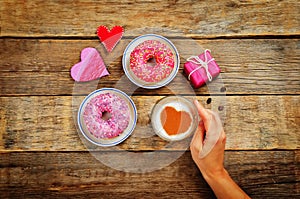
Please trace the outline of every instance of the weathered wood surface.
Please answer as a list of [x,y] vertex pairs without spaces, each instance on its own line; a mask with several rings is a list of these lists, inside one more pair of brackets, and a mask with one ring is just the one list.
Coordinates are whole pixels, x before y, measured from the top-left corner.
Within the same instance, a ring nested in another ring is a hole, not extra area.
[[[172,164],[160,170],[149,173],[125,173],[105,166],[86,152],[54,153],[47,152],[43,153],[2,153],[0,164],[0,197],[3,198],[12,197],[12,198],[21,196],[38,198],[49,197],[72,197],[72,196],[89,198],[93,197],[110,198],[170,198],[210,198],[214,197],[212,192],[202,177],[192,160],[189,152],[187,152]],[[296,198],[299,194],[299,189],[300,155],[299,151],[227,151],[225,154],[225,166],[235,181],[253,198]],[[123,152],[117,152],[120,156]],[[108,157],[112,153],[107,153]]]
[[[0,90],[2,96],[17,95],[60,95],[87,94],[97,88],[106,87],[117,87],[126,92],[135,91],[135,95],[155,94],[159,94],[163,95],[170,94],[170,89],[172,92],[179,93],[216,94],[220,93],[220,88],[225,84],[227,94],[300,94],[300,71],[299,64],[300,60],[299,39],[290,39],[280,40],[276,39],[242,40],[237,39],[227,40],[197,40],[199,41],[174,39],[173,41],[178,48],[181,56],[181,69],[175,80],[166,87],[156,90],[137,89],[125,76],[122,68],[121,59],[122,53],[127,44],[131,40],[124,40],[117,46],[115,54],[107,56],[107,54],[97,40],[41,40],[1,39],[0,52],[2,58],[0,60]],[[186,58],[192,55],[191,51],[204,49],[202,48],[208,48],[213,49],[213,55],[220,65],[222,72],[221,74],[222,80],[217,80],[212,83],[209,90],[205,86],[199,89],[192,89],[182,69]],[[75,84],[71,78],[69,72],[71,66],[79,61],[80,52],[83,48],[89,46],[96,47],[104,57],[111,75],[98,80],[87,83]]]
[[[78,1],[33,1],[1,0],[0,5],[0,198],[87,198],[214,198],[213,193],[204,180],[187,152],[175,162],[159,171],[143,174],[128,173],[114,170],[105,166],[92,157],[80,140],[72,116],[72,98],[77,107],[84,96],[71,97],[74,94],[85,95],[97,88],[106,87],[116,87],[132,95],[137,106],[139,115],[138,126],[129,139],[117,147],[105,149],[93,148],[107,155],[116,154],[121,156],[125,152],[144,152],[156,150],[160,153],[172,154],[185,151],[187,144],[180,143],[169,148],[163,148],[167,143],[153,134],[149,126],[149,114],[154,102],[164,95],[177,94],[197,94],[200,101],[205,104],[210,94],[225,95],[219,90],[225,85],[227,97],[212,96],[212,102],[205,106],[216,110],[221,102],[225,110],[217,112],[223,117],[227,139],[225,158],[225,165],[234,180],[253,198],[296,198],[300,196],[300,97],[299,39],[300,31],[300,3],[293,0],[255,1],[238,1],[234,0],[214,1],[167,0],[169,1],[125,0],[118,2],[109,0],[99,1],[84,0]],[[121,57],[125,47],[131,39],[144,33],[155,33],[167,36],[174,42],[181,56],[181,68],[177,78],[167,87],[155,90],[136,89],[123,75]],[[194,90],[190,88],[182,69],[186,58],[206,48],[211,49],[222,70],[222,80],[215,80],[210,88],[204,87]],[[111,75],[98,81],[75,85],[69,74],[70,67],[79,61],[80,51],[86,47],[97,47],[108,66]],[[122,25],[125,29],[125,36],[109,56],[96,36],[96,28],[100,25],[106,25],[110,28],[115,25]],[[185,36],[196,39],[191,41],[187,40]],[[140,125],[146,125],[142,132]]]
[[[268,35],[287,35],[300,34],[300,24],[299,17],[300,3],[294,0],[278,1],[280,0],[268,1],[263,0],[255,1],[235,1],[231,0],[219,1],[210,0],[206,1],[175,0],[145,1],[124,0],[120,2],[106,0],[101,2],[88,0],[82,1],[68,1],[64,2],[56,1],[41,1],[37,0],[31,1],[5,0],[0,2],[1,24],[1,36],[19,36],[23,37],[42,36],[51,36],[58,37],[70,36],[95,37],[96,27],[102,24],[110,26],[117,25],[123,25],[127,31],[145,27],[166,27],[175,30],[176,35],[180,32],[196,37],[200,37],[239,36]],[[131,34],[126,31],[125,35]]]
[[[84,97],[73,97],[55,96],[51,96],[33,97],[0,97],[0,151],[7,151],[83,151],[87,150],[80,140],[74,124],[75,122],[72,116],[76,117],[76,111]],[[225,130],[227,134],[227,142],[226,149],[231,150],[297,149],[300,148],[300,96],[248,96],[242,97],[234,96],[220,97],[214,96],[210,105],[205,106],[218,112],[224,119]],[[98,150],[185,150],[188,145],[189,141],[170,145],[154,134],[150,124],[150,120],[149,116],[156,101],[162,97],[135,96],[133,99],[137,107],[138,113],[138,120],[137,127],[131,136],[123,143],[116,147],[101,148],[94,148]],[[196,97],[205,105],[208,97]],[[224,105],[224,111],[218,111],[219,104]],[[74,111],[72,114],[72,102],[74,105]]]
[[[258,72],[266,70],[272,76],[279,76],[274,72],[279,72],[282,70],[287,73],[292,72],[290,68],[296,70],[299,63],[299,56],[300,52],[299,47],[300,43],[300,39],[226,39],[200,40],[187,38],[185,39],[179,39],[169,38],[176,46],[179,52],[181,59],[181,63],[184,63],[186,58],[199,52],[207,48],[211,50],[218,63],[225,73],[236,72],[244,70],[249,73]],[[80,61],[80,51],[86,47],[95,47],[101,54],[106,63],[109,70],[120,74],[122,70],[121,63],[121,59],[123,52],[131,39],[122,39],[111,54],[107,53],[98,39],[91,40],[61,39],[22,39],[2,38],[0,41],[0,52],[1,56],[0,63],[0,72],[69,72],[71,66]],[[285,65],[289,67],[282,67]]]

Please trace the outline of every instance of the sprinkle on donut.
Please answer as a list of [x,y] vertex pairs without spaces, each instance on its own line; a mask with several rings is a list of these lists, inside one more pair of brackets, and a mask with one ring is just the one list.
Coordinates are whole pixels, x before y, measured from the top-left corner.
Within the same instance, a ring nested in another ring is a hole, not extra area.
[[[174,67],[174,56],[170,48],[165,45],[159,41],[155,40],[147,40],[140,44],[131,52],[130,57],[130,67],[133,73],[140,79],[146,82],[158,82],[168,77],[171,73]],[[149,63],[149,61],[154,59],[155,60],[153,64]]]
[[[103,93],[91,99],[87,104],[84,110],[83,117],[86,125],[90,133],[97,138],[113,138],[121,134],[127,127],[129,123],[130,117],[130,111],[128,106],[125,100],[118,96],[114,94],[110,93]],[[109,113],[110,118],[103,118],[103,113]]]

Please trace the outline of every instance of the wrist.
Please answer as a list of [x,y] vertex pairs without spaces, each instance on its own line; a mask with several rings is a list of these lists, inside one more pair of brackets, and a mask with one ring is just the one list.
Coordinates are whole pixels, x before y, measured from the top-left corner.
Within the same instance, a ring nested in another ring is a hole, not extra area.
[[228,177],[229,175],[225,168],[223,168],[216,170],[212,171],[208,170],[204,171],[201,171],[204,178],[208,183],[215,181],[218,181]]

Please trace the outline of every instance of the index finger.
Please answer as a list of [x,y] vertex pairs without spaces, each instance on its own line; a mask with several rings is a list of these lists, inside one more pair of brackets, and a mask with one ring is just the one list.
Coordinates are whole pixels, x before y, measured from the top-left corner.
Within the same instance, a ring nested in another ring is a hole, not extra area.
[[201,118],[205,124],[209,119],[209,114],[206,110],[198,101],[198,100],[195,99],[194,102],[195,105]]

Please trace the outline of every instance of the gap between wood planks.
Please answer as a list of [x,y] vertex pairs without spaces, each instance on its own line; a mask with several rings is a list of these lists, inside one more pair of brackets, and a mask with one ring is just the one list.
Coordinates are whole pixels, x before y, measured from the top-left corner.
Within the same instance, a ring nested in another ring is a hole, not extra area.
[[[0,105],[1,116],[0,120],[2,137],[0,148],[4,150],[28,150],[37,151],[44,150],[55,151],[86,150],[79,138],[73,115],[77,110],[72,104],[72,98],[64,96],[60,97],[51,96],[23,97],[0,97]],[[224,128],[227,135],[227,142],[226,149],[231,150],[260,150],[269,149],[273,150],[282,149],[299,149],[299,123],[297,122],[299,117],[299,96],[255,96],[247,97],[231,96],[226,98],[226,102],[224,105],[224,111],[218,111],[224,122]],[[134,96],[132,98],[137,107],[139,118],[136,129],[128,139],[118,146],[117,150],[128,150],[135,151],[146,150],[186,150],[189,144],[191,138],[181,142],[177,142],[169,149],[166,147],[167,142],[156,136],[150,126],[149,114],[156,101],[164,96]],[[219,103],[223,103],[222,97],[215,96],[211,98],[211,103],[207,104],[207,97],[203,97],[197,96],[198,100],[206,106],[204,107],[214,110],[218,110]],[[83,100],[84,96],[74,99],[75,107]],[[31,107],[30,112],[23,107]],[[115,148],[100,149],[103,150],[117,149]],[[90,150],[99,150],[96,147]]]
[[[266,35],[218,35],[209,36],[211,35],[204,36],[206,35],[196,36],[198,35],[175,36],[165,36],[169,39],[184,39],[205,40],[213,40],[228,39],[226,40],[233,39],[241,39],[245,40],[250,39],[271,39],[269,40],[276,39],[299,39],[300,37],[300,33],[298,34],[280,34],[276,35],[272,34]],[[31,36],[0,36],[0,39],[29,39],[48,40],[84,40],[98,40],[100,39],[96,36],[38,36],[35,35]],[[134,35],[132,36],[123,36],[122,39],[133,39],[141,35]]]
[[[190,149],[184,150],[138,150],[140,151],[134,150],[127,150],[123,151],[117,150],[111,150],[107,149],[109,150],[89,150],[91,151],[73,150],[68,151],[60,150],[51,151],[45,150],[30,150],[32,151],[26,150],[0,150],[0,154],[13,153],[89,153],[94,152],[113,153],[121,153],[127,151],[125,152],[142,153],[153,152],[164,153],[168,152],[172,153],[172,152],[176,153],[177,152],[190,152]],[[299,159],[300,157],[300,149],[225,149],[225,152],[292,152],[299,153]]]

